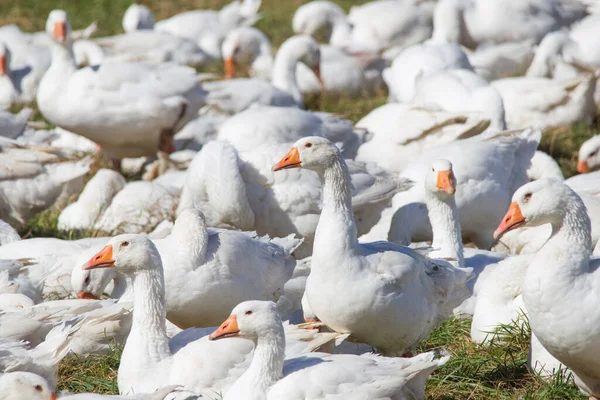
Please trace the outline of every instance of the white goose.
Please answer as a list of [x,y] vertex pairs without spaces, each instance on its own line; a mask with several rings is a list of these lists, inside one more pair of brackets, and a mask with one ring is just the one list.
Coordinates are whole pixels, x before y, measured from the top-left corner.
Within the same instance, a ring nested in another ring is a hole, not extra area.
[[486,42],[502,43],[529,40],[538,44],[547,33],[569,25],[586,15],[586,6],[581,2],[573,2],[561,0],[525,0],[521,1],[501,0],[491,3],[484,0],[441,0],[437,4],[434,14],[434,28],[432,36],[435,41],[442,42],[458,43],[469,48],[475,48],[479,43]]
[[432,16],[435,3],[430,1],[400,0],[379,0],[352,7],[348,15],[335,3],[328,1],[313,1],[298,7],[294,15],[292,23],[295,32],[313,35],[322,30],[330,31],[329,43],[334,46],[354,51],[361,51],[378,52],[395,46],[402,47],[423,41],[431,36],[432,28]]
[[[173,152],[172,137],[188,121],[194,117],[204,100],[204,92],[198,84],[198,77],[193,69],[167,64],[154,65],[139,63],[109,63],[96,67],[88,67],[76,70],[71,49],[70,25],[65,11],[55,10],[49,14],[46,28],[52,39],[52,63],[41,82],[37,95],[37,101],[41,112],[50,122],[99,143],[110,158],[117,159],[152,155],[159,149],[169,152]],[[166,86],[162,82],[166,80],[172,83]]]
[[421,79],[416,83],[414,95],[411,101],[413,105],[436,110],[437,109],[452,112],[471,112],[478,113],[491,121],[489,129],[496,132],[506,130],[505,109],[505,102],[498,91],[480,76],[468,69],[450,69],[432,73]]
[[83,176],[90,170],[91,158],[77,160],[58,149],[44,146],[26,145],[21,145],[14,141],[0,137],[0,181],[0,218],[11,224],[14,228],[20,228],[34,215],[49,208],[62,198],[80,190],[83,184]]
[[407,104],[395,103],[388,103],[373,110],[356,123],[356,127],[366,129],[372,137],[358,148],[356,161],[375,162],[390,171],[399,172],[423,151],[434,146],[468,138],[483,132],[489,125],[489,120],[473,113],[451,113],[443,111],[429,110]]
[[140,30],[148,30],[153,29],[154,21],[154,17],[152,11],[147,7],[141,4],[133,3],[128,7],[123,16],[122,25],[124,31],[128,33]]
[[240,26],[252,26],[260,17],[258,11],[261,4],[261,0],[244,0],[240,2],[236,0],[217,11],[213,10],[194,10],[181,13],[164,20],[159,21],[154,24],[154,30],[190,39],[197,43],[205,53],[214,59],[221,59],[220,45],[225,35],[231,30]]
[[478,299],[474,288],[481,286],[485,276],[485,272],[489,265],[497,263],[506,257],[504,254],[463,247],[459,216],[454,195],[457,189],[462,190],[456,184],[456,179],[454,175],[452,165],[447,159],[434,160],[425,177],[425,201],[427,206],[429,219],[432,226],[432,245],[433,251],[427,254],[429,258],[444,258],[450,260],[456,266],[460,268],[470,268],[474,277],[467,282],[467,287],[471,296],[455,310],[455,314],[473,314]]
[[[282,44],[274,60],[272,74],[272,84],[260,79],[234,79],[208,83],[203,86],[208,92],[207,103],[229,114],[236,114],[256,104],[290,107],[291,106],[304,107],[303,95],[297,82],[296,73],[296,66],[301,63],[313,70],[320,81],[320,67],[321,57],[318,43],[311,37],[303,35],[291,37]],[[226,65],[232,65],[231,61],[226,61]],[[229,69],[228,75],[233,72]],[[229,58],[225,60],[233,60]]]
[[[253,349],[252,343],[244,340],[231,340],[225,343],[208,341],[208,334],[213,329],[191,329],[183,331],[171,339],[167,337],[165,290],[161,258],[154,244],[146,236],[129,234],[114,237],[105,248],[82,267],[88,269],[112,267],[120,274],[126,275],[132,280],[134,309],[132,326],[121,359],[118,376],[119,391],[123,394],[150,392],[168,385],[180,385],[210,399],[220,399],[234,382],[249,366]],[[223,292],[218,291],[218,298],[223,297]],[[313,331],[309,336],[316,337]],[[307,345],[294,347],[307,348]]]
[[388,87],[390,94],[390,101],[405,103],[411,102],[415,94],[415,89],[419,80],[424,78],[433,73],[451,69],[461,69],[474,70],[463,50],[457,44],[445,44],[425,43],[407,47],[395,57],[390,67],[383,70],[383,77]]
[[538,252],[527,269],[523,284],[523,301],[528,313],[531,328],[542,345],[555,357],[574,372],[576,383],[583,392],[594,398],[600,398],[600,365],[594,355],[600,345],[600,334],[597,329],[598,313],[593,305],[598,283],[598,268],[600,260],[591,258],[591,226],[584,204],[574,191],[559,180],[539,180],[525,185],[515,192],[509,209],[495,233],[496,237],[524,225],[536,226],[549,223],[552,227],[552,236]]
[[209,338],[214,341],[235,337],[245,338],[254,343],[255,350],[251,364],[247,370],[233,385],[224,397],[224,400],[279,399],[288,398],[298,398],[313,400],[339,396],[366,399],[424,399],[424,384],[431,372],[448,361],[448,356],[436,357],[434,353],[425,353],[409,359],[380,357],[373,355],[333,355],[317,353],[302,357],[284,360],[286,344],[283,326],[274,304],[269,302],[249,301],[240,304],[233,309],[230,316]]
[[508,129],[520,129],[524,127],[531,127],[542,129],[550,127],[565,126],[571,125],[582,121],[590,123],[596,114],[596,106],[594,100],[594,92],[597,78],[593,75],[588,74],[568,81],[558,81],[546,78],[519,77],[502,79],[491,82],[491,86],[499,92],[503,100],[506,114],[506,121]]
[[10,372],[0,376],[0,390],[3,394],[3,400],[107,400],[115,400],[119,399],[132,400],[157,400],[174,399],[169,394],[174,394],[177,400],[196,400],[200,398],[190,392],[186,393],[181,392],[177,387],[167,387],[150,394],[138,394],[131,396],[113,396],[88,393],[83,393],[72,395],[65,392],[61,393],[59,397],[52,391],[52,386],[43,376],[29,372]]
[[[329,93],[358,95],[362,89],[371,89],[380,83],[381,69],[378,64],[381,60],[376,56],[353,56],[335,47],[327,45],[320,45],[320,67],[317,73],[303,64],[297,64],[294,75],[300,90],[303,94],[320,94],[323,88]],[[267,36],[258,29],[250,27],[242,27],[231,31],[224,40],[222,46],[222,51],[225,64],[225,77],[234,78],[239,65],[247,65],[250,76],[266,80],[270,80],[276,75],[274,70],[276,57],[281,57],[278,52],[274,58],[271,43]]]
[[432,159],[445,158],[451,162],[461,190],[455,195],[464,241],[472,241],[478,248],[489,249],[495,241],[492,235],[496,223],[503,215],[497,210],[509,203],[510,197],[519,186],[529,181],[526,172],[541,136],[539,131],[526,130],[519,132],[508,132],[496,135],[484,134],[449,144],[436,146],[426,150],[414,161],[402,171],[401,176],[411,180],[416,184],[409,190],[395,195],[391,208],[384,211],[381,219],[367,237],[379,240],[386,239],[407,245],[413,242],[427,241],[432,239],[425,203],[424,185],[423,181]]
[[591,138],[585,141],[581,146],[579,150],[578,157],[577,171],[582,174],[583,174],[600,169],[600,135],[596,135]]
[[429,260],[407,248],[387,242],[360,244],[352,211],[348,168],[338,148],[327,139],[318,137],[307,137],[298,140],[286,156],[273,167],[274,171],[291,168],[305,168],[315,171],[323,181],[323,207],[316,232],[310,273],[306,286],[306,298],[314,314],[323,322],[337,332],[349,333],[360,341],[376,347],[386,354],[401,354],[412,349],[431,332],[436,325],[447,317],[453,308],[465,300],[457,294],[465,289],[464,283],[467,274],[442,261]]

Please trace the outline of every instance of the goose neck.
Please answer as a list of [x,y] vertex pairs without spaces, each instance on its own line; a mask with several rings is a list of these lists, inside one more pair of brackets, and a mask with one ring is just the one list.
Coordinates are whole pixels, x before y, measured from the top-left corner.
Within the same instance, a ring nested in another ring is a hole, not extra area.
[[[315,242],[322,240],[326,240],[328,244],[327,249],[322,249],[329,251],[332,245],[336,247],[340,245],[342,250],[348,250],[358,245],[357,232],[352,208],[351,185],[350,175],[346,163],[338,152],[336,159],[319,174],[324,184],[322,193],[323,205],[321,214],[315,235]],[[315,246],[315,253],[321,251]]]
[[584,204],[580,197],[573,192],[569,196],[566,204],[561,209],[562,215],[551,222],[552,232],[548,240],[538,253],[536,257],[536,264],[548,274],[548,267],[554,265],[558,266],[561,271],[553,271],[559,274],[565,273],[572,275],[588,272],[592,246],[591,233],[591,223]]
[[282,46],[277,53],[274,62],[272,74],[272,84],[276,87],[290,94],[300,105],[303,101],[303,97],[296,80],[296,67],[301,57],[297,50],[293,47],[287,46]]
[[[193,216],[187,219],[178,218],[173,228],[171,236],[172,241],[177,250],[178,258],[191,263],[192,268],[203,263],[205,258],[206,251],[208,244],[208,233],[203,222]],[[188,263],[178,262],[182,267]]]
[[156,362],[160,361],[170,355],[166,326],[166,308],[164,282],[162,268],[139,270],[133,278],[133,303],[134,307],[132,328],[126,344],[129,344],[132,339],[136,342],[138,351],[143,352],[137,356]]
[[436,256],[441,257],[450,257],[456,259],[460,268],[464,267],[464,257],[461,230],[458,212],[454,196],[449,195],[444,199],[439,198],[437,195],[426,191],[426,201],[433,234],[432,248],[440,250],[436,250]]
[[[245,372],[232,387],[228,393],[234,396],[236,400],[245,399],[262,399],[271,386],[272,386],[283,377],[283,368],[285,356],[285,337],[282,324],[279,324],[276,329],[263,334],[259,338],[255,340],[255,348],[252,361],[249,367]],[[226,400],[231,399],[227,395]]]
[[51,63],[50,68],[58,68],[65,73],[69,72],[73,72],[77,70],[77,67],[73,51],[73,45],[71,41],[63,45],[56,43],[52,42],[51,47],[52,60]]

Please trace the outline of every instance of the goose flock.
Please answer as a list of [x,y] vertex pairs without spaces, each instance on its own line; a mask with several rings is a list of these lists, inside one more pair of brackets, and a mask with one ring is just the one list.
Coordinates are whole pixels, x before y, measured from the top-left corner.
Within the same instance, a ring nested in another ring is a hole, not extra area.
[[[346,10],[330,0],[314,0],[299,6],[288,22],[295,35],[274,38],[252,26],[270,11],[258,0],[237,0],[217,10],[189,10],[158,21],[148,6],[133,3],[122,15],[123,34],[95,38],[96,22],[74,31],[66,11],[55,9],[48,14],[44,32],[26,32],[16,25],[0,26],[0,400],[114,399],[178,400],[424,399],[427,378],[454,356],[445,348],[419,353],[421,344],[448,318],[468,318],[472,342],[483,344],[498,339],[497,327],[528,321],[532,333],[527,368],[542,379],[572,376],[579,390],[591,399],[600,399],[600,208],[600,135],[568,138],[580,151],[555,159],[539,149],[542,137],[577,125],[597,127],[600,98],[600,8],[589,0],[373,0]],[[71,353],[86,356],[110,352],[123,345],[116,381],[120,395],[58,393],[58,364]],[[353,121],[332,113],[310,110],[313,98],[327,95],[357,101],[386,94],[389,101]],[[32,219],[43,212],[53,220],[47,230],[69,240],[32,233]],[[214,64],[223,66],[224,77],[212,72]],[[562,172],[576,167],[577,174],[566,179]]]

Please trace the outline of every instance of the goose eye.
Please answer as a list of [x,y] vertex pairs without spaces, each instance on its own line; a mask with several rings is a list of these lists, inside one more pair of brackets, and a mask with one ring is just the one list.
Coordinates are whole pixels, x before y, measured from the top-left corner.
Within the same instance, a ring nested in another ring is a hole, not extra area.
[[431,172],[435,172],[435,169],[434,168],[430,169],[433,171]]
[[310,143],[306,143],[305,146],[305,148],[311,148],[312,147],[312,143],[308,142]]
[[532,197],[532,193],[528,193],[524,195],[523,200],[524,202],[528,202],[531,198]]
[[41,385],[36,385],[34,388],[36,391],[41,392],[43,391],[43,389]]
[[121,247],[127,247],[129,244],[129,242],[127,241],[125,241],[121,243]]
[[88,275],[85,279],[84,283],[87,285],[87,283],[88,285],[90,281],[90,277]]
[[598,150],[596,150],[589,154],[589,157],[593,157],[597,154]]
[[252,315],[253,312],[250,310],[249,310],[245,312],[245,315],[250,316],[248,315]]

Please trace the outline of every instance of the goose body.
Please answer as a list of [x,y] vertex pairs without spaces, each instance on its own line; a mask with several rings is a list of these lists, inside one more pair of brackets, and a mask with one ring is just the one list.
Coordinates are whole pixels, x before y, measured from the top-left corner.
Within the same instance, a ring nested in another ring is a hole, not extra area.
[[[170,64],[118,63],[105,63],[98,67],[87,67],[76,71],[70,46],[68,21],[65,12],[57,11],[49,16],[48,29],[62,32],[52,42],[53,62],[41,81],[36,100],[41,112],[51,122],[100,144],[111,158],[137,157],[154,154],[159,148],[172,153],[172,136],[196,114],[204,99],[204,92],[199,85],[195,71],[189,68]],[[173,83],[167,86],[160,83],[166,80]]]
[[[574,191],[559,180],[539,180],[523,186],[513,195],[511,207],[495,233],[496,237],[521,225],[551,224],[553,234],[543,247],[537,252],[527,270],[523,283],[523,298],[532,330],[541,344],[562,363],[573,371],[576,383],[583,392],[596,398],[599,394],[599,365],[591,355],[599,346],[600,336],[594,327],[597,314],[589,305],[589,295],[594,292],[598,279],[598,259],[591,258],[591,228],[584,204]],[[587,322],[583,324],[574,322],[585,314]]]
[[302,357],[284,360],[286,346],[283,326],[272,302],[243,302],[232,311],[232,315],[209,338],[214,341],[221,339],[243,335],[255,343],[256,347],[251,364],[246,372],[236,381],[224,398],[244,400],[259,399],[321,399],[325,397],[350,396],[358,398],[381,399],[424,398],[424,382],[433,370],[447,361],[447,356],[437,357],[432,353],[425,353],[409,359],[379,357],[372,355],[355,356],[351,355],[335,355],[315,353]]
[[3,155],[0,161],[0,189],[1,193],[0,217],[16,228],[20,228],[34,215],[52,206],[60,199],[80,189],[82,184],[82,178],[89,170],[92,159],[86,158],[77,160],[58,149],[44,146],[22,145],[12,140],[0,138],[0,148]]
[[[484,134],[450,144],[433,147],[423,152],[420,157],[402,171],[401,176],[412,180],[415,184],[410,190],[395,195],[390,214],[385,210],[380,222],[371,230],[393,241],[404,244],[419,241],[431,240],[431,232],[428,227],[427,211],[424,202],[423,179],[432,159],[445,158],[452,163],[460,190],[456,194],[456,198],[463,238],[476,244],[478,248],[489,249],[495,243],[492,234],[495,224],[501,217],[500,204],[506,204],[519,184],[529,182],[526,172],[539,141],[540,133],[535,131],[525,131],[494,135]],[[498,165],[492,160],[502,160]],[[468,161],[463,157],[469,153]]]

